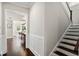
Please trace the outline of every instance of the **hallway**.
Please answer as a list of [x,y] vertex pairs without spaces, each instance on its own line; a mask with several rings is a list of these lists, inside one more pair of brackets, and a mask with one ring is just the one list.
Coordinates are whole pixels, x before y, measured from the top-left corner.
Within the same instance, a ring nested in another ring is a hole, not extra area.
[[1,17],[0,22],[1,20],[0,24],[1,28],[0,29],[0,40],[1,38],[0,43],[1,41],[0,48],[0,55],[3,55],[3,57],[6,53],[6,56],[35,56],[33,55],[38,56],[78,56],[79,44],[78,45],[79,40],[78,42],[79,36],[79,9],[76,8],[79,8],[79,5],[74,7],[69,6],[73,3],[65,2],[43,2],[45,3],[39,2],[11,2],[13,3],[9,2],[4,2],[6,3],[0,3],[1,5],[0,4],[1,10],[0,8],[1,12],[0,10]]
[[20,40],[9,38],[11,39],[7,39],[7,43],[8,49],[7,56],[34,56],[32,52],[30,51],[28,50],[30,49],[24,49],[21,45],[21,44]]
[[[7,55],[10,56],[8,55],[13,56],[17,56],[26,55],[26,52],[25,54],[24,50],[21,45],[20,40],[18,42],[17,39],[14,39],[10,38],[12,39],[7,39],[8,51]],[[23,54],[23,52],[24,52],[24,53]]]

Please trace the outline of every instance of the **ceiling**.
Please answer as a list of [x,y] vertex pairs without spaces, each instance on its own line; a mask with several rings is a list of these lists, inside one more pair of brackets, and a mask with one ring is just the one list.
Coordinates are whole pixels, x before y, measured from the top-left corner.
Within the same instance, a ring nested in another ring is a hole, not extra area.
[[[20,7],[28,8],[31,8],[32,6],[35,2],[6,2]],[[68,2],[69,6],[72,7],[78,4],[79,4],[79,2]]]
[[24,21],[28,18],[25,18],[25,15],[19,14],[14,11],[8,10],[6,10],[6,14],[5,12],[7,19],[14,20],[15,20],[18,21],[16,20],[23,21]]
[[21,7],[27,8],[31,8],[34,3],[35,2],[8,2],[8,3]]

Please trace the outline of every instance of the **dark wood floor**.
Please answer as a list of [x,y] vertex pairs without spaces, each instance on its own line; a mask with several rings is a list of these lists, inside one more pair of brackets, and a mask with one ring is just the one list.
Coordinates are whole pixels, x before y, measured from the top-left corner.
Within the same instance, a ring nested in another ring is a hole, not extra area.
[[31,49],[27,48],[25,49],[24,49],[18,52],[19,53],[13,53],[15,52],[8,53],[5,55],[3,56],[34,56],[34,54],[29,50]]
[[[11,39],[7,39],[7,47],[8,45],[7,50],[8,48],[7,56],[34,56],[34,55],[30,50],[28,47],[27,49],[22,47],[22,46],[18,49],[13,47],[13,44],[15,46],[13,43],[13,39],[9,38]],[[15,44],[16,44],[16,43],[15,42]],[[13,50],[14,49],[16,50]]]

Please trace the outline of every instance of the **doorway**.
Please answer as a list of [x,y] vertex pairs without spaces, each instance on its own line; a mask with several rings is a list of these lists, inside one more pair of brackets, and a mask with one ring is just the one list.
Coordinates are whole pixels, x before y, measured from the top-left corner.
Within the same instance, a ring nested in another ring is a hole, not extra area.
[[[18,49],[20,45],[24,49],[26,48],[26,21],[25,20],[19,20],[17,21],[15,20],[13,21],[13,36],[15,40],[14,41],[15,41],[14,44],[16,44],[16,45],[14,45],[14,48],[17,48]],[[18,47],[18,48],[17,47]]]
[[[7,50],[8,50],[8,56],[22,56],[23,55],[23,56],[26,55],[25,50],[27,48],[27,35],[28,35],[27,23],[28,23],[27,21],[28,21],[28,17],[26,16],[27,15],[17,11],[16,12],[13,10],[6,9],[6,11],[5,11],[5,18],[6,18],[6,37],[7,37]],[[17,12],[17,13],[16,13]]]

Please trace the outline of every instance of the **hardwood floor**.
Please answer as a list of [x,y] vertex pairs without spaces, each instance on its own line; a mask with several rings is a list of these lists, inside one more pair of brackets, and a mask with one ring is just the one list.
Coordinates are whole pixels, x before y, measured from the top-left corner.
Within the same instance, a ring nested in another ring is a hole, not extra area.
[[[7,50],[8,48],[7,56],[34,56],[34,55],[30,50],[29,48],[26,49],[21,46],[15,46],[18,44],[14,42],[17,42],[13,40],[15,39],[9,38],[11,39],[7,39],[7,47],[8,45]],[[18,43],[19,45],[19,40]]]

